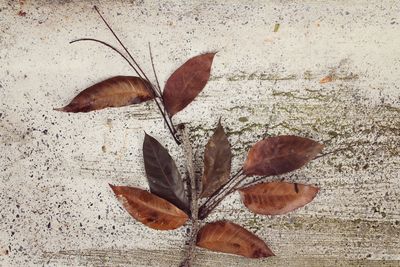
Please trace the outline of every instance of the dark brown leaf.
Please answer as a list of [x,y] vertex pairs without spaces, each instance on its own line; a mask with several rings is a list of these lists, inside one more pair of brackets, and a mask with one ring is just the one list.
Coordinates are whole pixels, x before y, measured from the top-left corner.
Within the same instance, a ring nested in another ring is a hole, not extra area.
[[202,192],[201,197],[208,197],[214,193],[217,189],[228,181],[230,176],[231,166],[231,160],[232,156],[230,144],[222,126],[220,121],[213,135],[208,142],[205,149],[204,162],[204,173],[202,177]]
[[192,58],[187,61],[172,74],[167,81],[164,89],[163,96],[164,103],[168,113],[171,117],[183,109],[196,98],[195,97],[200,93],[207,83],[210,76],[211,66],[215,53],[207,53]]
[[154,98],[154,94],[145,86],[151,86],[148,82],[138,77],[128,76],[116,76],[96,84],[82,91],[65,107],[56,109],[55,110],[66,112],[87,112],[112,107],[120,107],[143,102]]
[[143,145],[143,154],[146,174],[151,192],[167,200],[187,213],[190,214],[189,202],[184,188],[184,184],[179,172],[174,161],[166,149],[155,139],[146,133]]
[[296,136],[279,136],[275,137],[270,137],[258,142],[251,148],[249,152],[243,168],[246,175],[262,175],[264,176],[277,175],[292,171],[301,167],[313,159],[322,151],[323,145],[316,142],[310,139]]
[[169,202],[157,196],[139,188],[124,186],[116,186],[110,185],[116,196],[130,215],[147,226],[154,229],[161,230],[170,230],[175,229],[183,225],[188,219],[188,215]]
[[209,223],[200,229],[197,238],[197,246],[214,251],[239,255],[250,258],[260,258],[274,256],[273,252],[268,247],[263,240],[262,240],[255,235],[239,225],[226,221],[217,221],[219,222]]
[[305,205],[313,200],[319,190],[317,187],[301,184],[282,182],[271,182],[267,183],[262,183],[239,190],[243,202],[246,207],[255,213],[267,215],[274,215],[283,214],[292,211]]

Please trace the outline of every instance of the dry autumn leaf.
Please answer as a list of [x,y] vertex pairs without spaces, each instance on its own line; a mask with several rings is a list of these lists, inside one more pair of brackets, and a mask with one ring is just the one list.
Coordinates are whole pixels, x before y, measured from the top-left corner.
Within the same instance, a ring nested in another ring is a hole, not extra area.
[[262,183],[239,190],[243,202],[246,207],[254,213],[266,215],[277,215],[286,213],[302,207],[313,200],[319,190],[317,187],[295,183],[279,182],[269,182],[267,183]]
[[292,171],[301,167],[313,159],[322,151],[323,145],[310,139],[296,136],[291,136],[280,136],[267,138],[258,142],[251,148],[249,152],[243,168],[244,172],[247,176],[254,175],[262,175],[264,176],[277,175]]
[[154,138],[147,134],[146,133],[143,145],[143,154],[146,174],[151,192],[165,199],[184,211],[188,214],[190,213],[189,202],[184,188],[184,184],[179,172],[174,161],[166,149]]
[[200,93],[207,83],[210,76],[211,67],[215,53],[206,53],[192,58],[187,61],[170,76],[166,83],[163,94],[163,99],[167,112],[171,117],[183,109],[194,100],[196,96]]
[[124,186],[116,186],[110,185],[117,198],[122,204],[126,210],[130,213],[130,215],[147,226],[154,229],[161,230],[170,230],[175,229],[183,225],[188,219],[187,214],[169,202],[157,196],[139,188]]
[[65,107],[56,109],[55,110],[66,112],[87,112],[112,107],[120,107],[134,104],[138,104],[151,99],[154,98],[154,94],[149,90],[150,84],[146,81],[138,77],[130,76],[116,76],[96,84],[82,91]]
[[327,76],[323,78],[320,80],[320,84],[328,83],[333,81],[333,77],[329,75],[330,76]]
[[268,247],[263,240],[262,240],[255,235],[239,225],[226,221],[216,221],[218,222],[209,223],[200,229],[197,238],[197,246],[213,251],[234,254],[250,258],[260,258],[274,256],[273,252]]
[[201,197],[208,197],[214,193],[219,187],[223,185],[229,180],[231,169],[231,160],[232,156],[230,144],[223,128],[220,121],[213,135],[208,142],[205,149],[204,162],[204,173],[202,177],[202,190]]

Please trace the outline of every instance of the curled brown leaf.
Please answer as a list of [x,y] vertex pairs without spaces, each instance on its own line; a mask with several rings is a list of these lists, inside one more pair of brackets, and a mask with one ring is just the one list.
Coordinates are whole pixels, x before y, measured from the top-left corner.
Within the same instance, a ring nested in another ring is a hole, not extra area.
[[108,79],[89,87],[81,92],[65,107],[56,109],[55,110],[66,112],[87,112],[112,107],[120,107],[134,104],[138,104],[154,98],[154,94],[149,90],[150,84],[146,81],[138,77],[130,76],[118,76]]
[[175,229],[183,225],[188,219],[188,215],[184,212],[169,202],[161,198],[142,189],[125,186],[116,186],[110,185],[117,198],[132,217],[151,228],[159,230],[170,230]]
[[322,151],[323,145],[310,139],[301,137],[287,135],[289,136],[279,136],[267,138],[258,142],[251,148],[249,152],[243,168],[244,172],[247,176],[256,175],[261,175],[266,176],[283,174],[297,169],[303,166],[314,158],[318,154]]
[[240,226],[231,222],[225,221],[216,221],[218,222],[209,223],[201,228],[197,236],[197,246],[214,251],[239,255],[250,258],[260,258],[274,256],[273,252],[268,247],[265,242],[252,233]]
[[294,183],[280,182],[270,182],[266,183],[262,183],[239,190],[242,201],[246,207],[254,213],[266,215],[275,215],[284,214],[306,205],[314,199],[319,190],[318,188],[313,186]]
[[202,91],[209,79],[210,75],[211,67],[215,53],[206,53],[192,58],[187,61],[170,76],[166,83],[163,94],[163,99],[166,110],[171,117],[183,109],[194,100],[197,95]]

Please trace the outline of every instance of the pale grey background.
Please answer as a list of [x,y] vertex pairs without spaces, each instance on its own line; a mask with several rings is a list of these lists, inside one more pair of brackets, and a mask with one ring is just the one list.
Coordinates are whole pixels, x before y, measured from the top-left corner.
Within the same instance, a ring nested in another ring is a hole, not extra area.
[[[319,159],[293,174],[284,176],[287,180],[318,185],[322,189],[315,200],[304,208],[284,216],[257,216],[244,209],[237,194],[226,199],[211,219],[223,218],[230,219],[255,232],[269,244],[278,257],[262,260],[252,260],[200,250],[197,266],[400,266],[400,187],[399,166],[400,122],[399,114],[400,20],[400,4],[396,1],[180,1],[14,1],[0,0],[0,250],[0,266],[177,266],[183,256],[186,227],[169,232],[152,231],[130,218],[112,195],[107,183],[146,187],[141,150],[144,130],[153,135],[171,150],[171,154],[183,165],[182,152],[171,140],[153,103],[85,114],[56,113],[53,108],[65,105],[77,93],[92,84],[112,76],[133,74],[126,63],[110,50],[96,44],[84,43],[69,45],[68,41],[81,37],[94,37],[117,44],[91,7],[96,3],[146,71],[151,74],[147,43],[152,43],[156,66],[162,85],[176,67],[189,58],[203,52],[219,50],[213,65],[211,81],[195,101],[175,118],[176,123],[189,122],[200,171],[204,144],[220,116],[229,133],[235,156],[233,170],[239,169],[249,147],[264,135],[293,134],[309,137],[325,143],[327,152],[353,145],[350,150]],[[330,74],[333,82],[320,84],[320,80]],[[275,23],[281,24],[278,32],[273,32]]]

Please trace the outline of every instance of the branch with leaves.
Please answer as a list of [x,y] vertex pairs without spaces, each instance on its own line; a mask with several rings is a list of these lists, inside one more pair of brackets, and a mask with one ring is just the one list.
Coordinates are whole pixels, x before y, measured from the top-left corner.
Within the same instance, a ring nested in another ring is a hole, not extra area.
[[172,120],[173,116],[190,104],[203,89],[209,80],[212,63],[216,53],[210,52],[193,57],[180,66],[168,79],[162,91],[155,71],[150,45],[149,49],[152,66],[157,85],[153,84],[95,6],[95,9],[128,56],[110,44],[91,38],[84,38],[73,41],[93,41],[103,44],[115,51],[124,58],[138,76],[116,76],[96,84],[82,91],[66,106],[55,110],[66,112],[88,112],[106,108],[127,106],[154,100],[172,136],[179,146],[183,141],[183,147],[189,179],[183,179],[172,157],[159,141],[146,133],[143,144],[143,160],[150,191],[130,186],[110,186],[116,197],[131,216],[148,227],[159,230],[169,230],[176,229],[191,221],[191,230],[186,257],[180,266],[191,266],[194,260],[196,246],[214,251],[239,255],[250,258],[261,258],[275,255],[263,240],[239,225],[225,220],[208,223],[205,221],[218,204],[230,194],[239,191],[244,206],[254,213],[265,215],[278,215],[290,212],[305,205],[313,200],[319,189],[313,186],[281,181],[266,181],[267,177],[284,174],[299,169],[315,158],[321,153],[323,145],[310,139],[296,136],[279,136],[267,138],[256,143],[250,150],[242,167],[232,175],[231,165],[232,157],[231,146],[220,120],[205,148],[203,176],[199,177],[195,176],[193,154],[188,132],[183,124],[177,131]]

